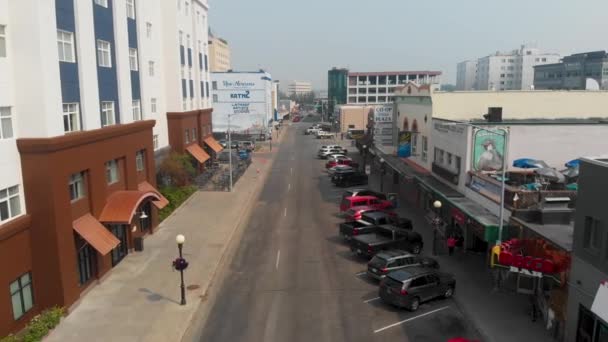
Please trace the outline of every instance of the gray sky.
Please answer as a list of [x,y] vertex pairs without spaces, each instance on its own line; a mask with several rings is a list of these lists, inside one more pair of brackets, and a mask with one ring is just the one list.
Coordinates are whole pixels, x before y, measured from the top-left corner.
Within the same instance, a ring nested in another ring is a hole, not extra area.
[[607,26],[608,0],[370,0],[210,0],[210,25],[215,34],[227,39],[232,49],[233,70],[256,70],[262,67],[283,83],[283,90],[288,80],[312,81],[314,89],[327,89],[327,70],[333,66],[346,67],[353,71],[441,70],[444,74],[442,83],[455,83],[457,62],[490,54],[498,50],[512,50],[526,42],[533,43],[543,50],[565,54],[608,49],[608,30]]

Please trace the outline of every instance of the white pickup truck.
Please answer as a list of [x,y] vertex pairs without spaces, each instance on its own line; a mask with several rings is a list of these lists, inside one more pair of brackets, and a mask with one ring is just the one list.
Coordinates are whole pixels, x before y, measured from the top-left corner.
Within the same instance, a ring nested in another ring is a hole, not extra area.
[[334,134],[329,132],[326,132],[321,130],[316,133],[316,138],[319,139],[330,139],[334,137]]

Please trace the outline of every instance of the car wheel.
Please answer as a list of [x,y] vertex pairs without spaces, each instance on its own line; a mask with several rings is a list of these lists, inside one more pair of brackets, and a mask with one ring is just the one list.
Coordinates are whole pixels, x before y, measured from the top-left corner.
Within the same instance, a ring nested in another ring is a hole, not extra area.
[[419,308],[420,302],[419,298],[415,297],[410,304],[408,308],[408,310],[413,312],[417,310]]
[[444,298],[449,298],[453,296],[454,292],[454,287],[450,286],[446,289],[446,290],[444,294]]
[[413,245],[412,249],[412,253],[415,254],[420,254],[422,248],[420,244],[417,244]]

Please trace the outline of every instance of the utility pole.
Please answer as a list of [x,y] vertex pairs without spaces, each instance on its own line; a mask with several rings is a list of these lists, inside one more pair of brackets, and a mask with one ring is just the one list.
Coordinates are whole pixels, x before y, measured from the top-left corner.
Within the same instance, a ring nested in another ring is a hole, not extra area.
[[233,185],[232,164],[232,154],[231,133],[231,114],[228,114],[228,136],[229,156],[229,171],[230,175],[229,176],[230,188],[230,192],[234,191],[233,190]]

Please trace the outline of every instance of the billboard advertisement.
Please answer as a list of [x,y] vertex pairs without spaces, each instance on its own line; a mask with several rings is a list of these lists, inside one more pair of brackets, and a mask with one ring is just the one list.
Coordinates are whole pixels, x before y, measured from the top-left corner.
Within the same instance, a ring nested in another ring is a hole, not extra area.
[[393,104],[388,104],[386,105],[381,105],[372,107],[374,117],[373,121],[374,121],[373,129],[374,127],[374,141],[376,146],[393,146]]
[[411,142],[412,132],[408,131],[400,131],[399,134],[398,139],[398,143],[397,156],[401,158],[407,158],[411,156]]
[[226,73],[212,73],[213,93],[213,131],[218,132],[226,132],[230,126],[233,133],[250,134],[256,134],[268,132],[270,121],[274,118],[271,107],[272,95],[272,81],[267,73],[258,72],[252,73],[228,72]]
[[473,148],[472,169],[476,171],[497,171],[502,170],[505,158],[505,135],[507,134],[507,130],[503,129],[492,131],[479,129],[475,129],[473,135]]

